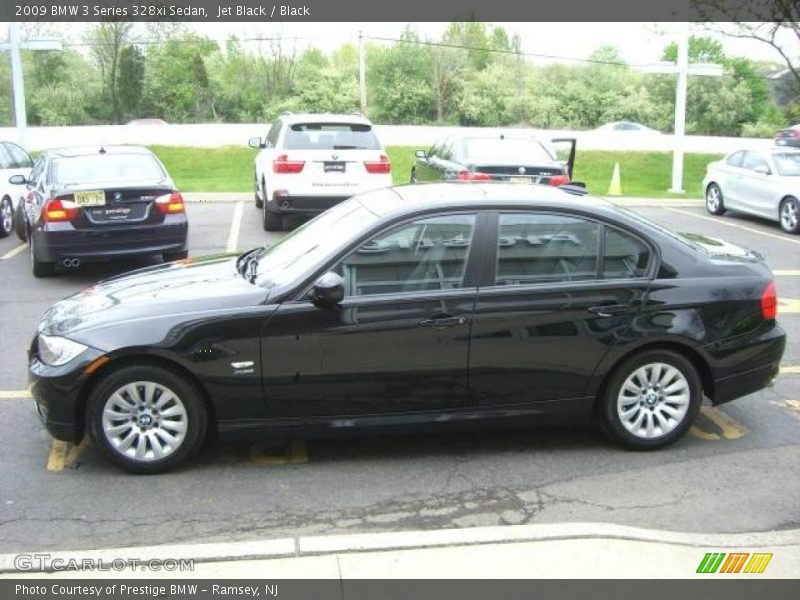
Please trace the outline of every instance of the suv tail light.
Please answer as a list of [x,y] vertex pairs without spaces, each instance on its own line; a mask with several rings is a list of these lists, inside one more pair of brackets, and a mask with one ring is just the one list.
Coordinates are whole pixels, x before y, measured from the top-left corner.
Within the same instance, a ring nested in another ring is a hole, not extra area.
[[457,180],[462,181],[487,181],[491,179],[491,175],[487,173],[470,171],[466,170],[462,170],[457,173]]
[[276,173],[286,174],[303,172],[302,171],[304,167],[305,161],[288,161],[288,155],[284,154],[285,155],[279,155],[273,162],[273,171]]
[[774,320],[777,315],[777,295],[774,281],[770,281],[761,296],[761,307],[762,315],[765,320]]
[[391,172],[391,164],[389,158],[385,155],[381,155],[379,161],[365,161],[364,164],[366,169],[368,173],[379,174],[385,174]]
[[569,176],[565,174],[555,175],[548,180],[547,184],[553,186],[560,186],[566,184],[570,182]]
[[49,200],[46,204],[42,213],[44,222],[62,222],[69,221],[75,218],[79,209],[71,200],[56,197]]
[[163,214],[168,214],[185,213],[185,208],[182,196],[179,192],[171,192],[173,193],[163,195],[156,198],[156,205]]

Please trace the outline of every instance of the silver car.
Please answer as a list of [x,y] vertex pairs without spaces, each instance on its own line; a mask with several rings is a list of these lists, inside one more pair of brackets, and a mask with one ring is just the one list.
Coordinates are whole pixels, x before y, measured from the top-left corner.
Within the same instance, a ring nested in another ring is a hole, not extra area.
[[730,209],[754,215],[779,222],[784,231],[795,234],[800,233],[800,151],[780,148],[767,151],[742,150],[731,153],[723,159],[709,164],[703,183],[706,207],[711,214],[721,215]]

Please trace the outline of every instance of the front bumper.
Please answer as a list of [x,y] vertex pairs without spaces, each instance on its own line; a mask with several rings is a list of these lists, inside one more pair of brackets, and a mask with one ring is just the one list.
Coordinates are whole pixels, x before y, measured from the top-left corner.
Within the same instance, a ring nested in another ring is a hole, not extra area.
[[28,380],[38,416],[46,429],[55,439],[77,443],[83,438],[85,427],[85,416],[81,393],[89,377],[83,370],[105,353],[90,347],[80,355],[65,365],[54,367],[42,363],[36,354],[36,338],[34,338],[28,357]]

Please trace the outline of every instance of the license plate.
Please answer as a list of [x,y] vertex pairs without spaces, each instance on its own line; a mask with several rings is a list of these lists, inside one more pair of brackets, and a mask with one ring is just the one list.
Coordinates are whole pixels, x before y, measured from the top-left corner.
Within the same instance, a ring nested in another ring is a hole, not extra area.
[[344,173],[346,168],[346,163],[341,161],[337,162],[324,162],[324,172],[337,172]]
[[82,207],[95,206],[102,206],[106,204],[104,191],[83,191],[83,192],[74,192],[74,200],[75,204]]
[[531,183],[531,178],[527,177],[510,177],[509,180],[511,183],[525,184]]

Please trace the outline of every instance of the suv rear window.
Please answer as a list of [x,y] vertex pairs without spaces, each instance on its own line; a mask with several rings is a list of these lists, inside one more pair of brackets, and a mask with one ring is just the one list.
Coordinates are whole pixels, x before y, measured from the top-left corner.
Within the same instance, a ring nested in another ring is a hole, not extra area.
[[342,123],[302,123],[293,125],[287,130],[284,142],[284,148],[291,150],[346,150],[350,149],[379,150],[381,146],[370,125],[366,124]]

